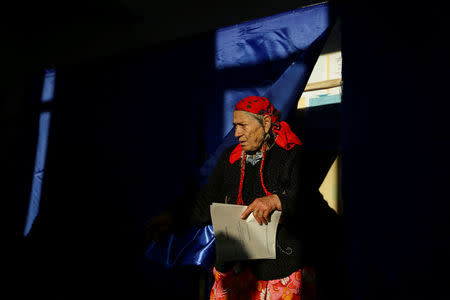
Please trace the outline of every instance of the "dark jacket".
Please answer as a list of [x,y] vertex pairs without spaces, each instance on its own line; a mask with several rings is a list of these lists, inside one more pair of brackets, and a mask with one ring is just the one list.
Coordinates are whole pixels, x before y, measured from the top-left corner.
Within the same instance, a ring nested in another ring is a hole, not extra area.
[[[249,266],[256,277],[261,280],[271,280],[285,277],[298,270],[308,263],[308,250],[306,246],[308,242],[308,225],[311,215],[310,213],[314,204],[310,196],[310,188],[306,186],[300,172],[302,161],[302,146],[296,146],[290,150],[286,150],[275,144],[271,149],[267,151],[263,169],[263,179],[267,190],[273,194],[277,194],[281,201],[282,207],[282,219],[277,231],[276,259],[250,260],[242,263]],[[213,202],[235,204],[238,194],[240,178],[240,159],[232,164],[229,160],[230,155],[235,146],[224,151],[220,158],[207,183],[190,209],[190,224],[211,224],[210,207]],[[256,198],[265,196],[259,173],[261,161],[254,166],[247,162],[246,166],[242,193],[244,205],[248,205]],[[222,272],[228,271],[234,263],[227,263],[216,261],[216,268]]]

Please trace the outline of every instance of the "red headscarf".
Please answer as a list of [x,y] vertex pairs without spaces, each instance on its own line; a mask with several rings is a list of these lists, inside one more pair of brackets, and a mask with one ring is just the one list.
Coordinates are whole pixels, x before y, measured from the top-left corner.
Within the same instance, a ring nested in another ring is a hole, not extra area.
[[[289,125],[285,122],[280,120],[280,112],[274,108],[273,104],[266,98],[257,96],[250,96],[241,100],[236,104],[235,111],[245,111],[260,115],[267,115],[271,117],[271,128],[275,138],[275,143],[279,146],[287,150],[291,149],[296,145],[302,145],[302,143],[298,137],[292,132]],[[243,205],[242,190],[245,172],[245,165],[246,155],[240,144],[233,150],[230,156],[230,163],[232,164],[236,161],[242,158],[241,165],[240,183],[238,197],[236,203],[240,205]],[[272,195],[265,187],[262,173],[265,157],[266,147],[264,144],[263,149],[263,157],[261,162],[260,173],[261,183],[266,195]]]
[[[272,128],[275,138],[275,143],[279,146],[287,150],[292,149],[296,145],[302,145],[302,143],[298,137],[291,130],[289,125],[283,121],[280,122],[280,112],[274,108],[273,104],[265,97],[253,96],[248,96],[237,103],[235,107],[235,111],[245,111],[260,115],[269,115],[271,118]],[[233,163],[241,158],[242,150],[240,143],[232,152],[230,158],[230,163]]]

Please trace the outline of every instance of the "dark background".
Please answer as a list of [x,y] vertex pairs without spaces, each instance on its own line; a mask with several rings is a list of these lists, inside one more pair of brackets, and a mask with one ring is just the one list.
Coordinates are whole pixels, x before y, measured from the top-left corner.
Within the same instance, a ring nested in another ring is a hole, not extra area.
[[[447,178],[449,145],[446,104],[448,100],[446,79],[448,67],[448,48],[445,44],[448,15],[443,3],[391,3],[370,1],[362,3],[341,0],[336,8],[342,22],[343,98],[341,109],[342,167],[342,192],[345,221],[346,268],[342,270],[348,292],[347,299],[446,299],[450,297],[447,287],[449,263]],[[172,2],[148,4],[138,1],[85,1],[61,2],[42,1],[33,3],[17,3],[5,8],[2,57],[2,129],[6,129],[4,143],[7,178],[1,199],[13,199],[19,212],[23,207],[23,200],[30,193],[14,188],[32,176],[21,170],[33,167],[35,126],[40,107],[29,100],[40,84],[33,81],[43,68],[64,66],[69,69],[81,63],[96,64],[109,57],[132,50],[147,49],[210,32],[217,28],[295,8],[312,3],[307,1],[287,1],[276,4],[270,1],[228,1],[224,4],[205,2]],[[99,298],[133,294],[133,277],[123,281],[112,272],[96,286],[98,275],[77,265],[79,260],[66,256],[77,252],[66,250],[74,246],[70,237],[65,237],[62,242],[45,249],[45,256],[28,248],[34,242],[21,238],[23,221],[18,216],[15,223],[16,246],[15,275],[17,298],[24,292],[28,295],[38,294],[60,299],[82,296],[90,287],[80,287],[77,280],[86,276],[96,291],[84,297],[95,296]],[[102,276],[115,268],[126,270],[132,264],[122,261],[122,267],[111,264],[102,256],[111,238],[108,223],[103,233],[92,232],[88,239],[97,256],[102,257],[96,270],[102,270]],[[120,238],[122,242],[133,238],[125,230]],[[43,279],[38,276],[50,271],[51,276]],[[77,159],[66,162],[77,165]],[[79,191],[71,196],[76,201]],[[77,149],[68,149],[75,155]],[[66,270],[60,276],[59,269]]]

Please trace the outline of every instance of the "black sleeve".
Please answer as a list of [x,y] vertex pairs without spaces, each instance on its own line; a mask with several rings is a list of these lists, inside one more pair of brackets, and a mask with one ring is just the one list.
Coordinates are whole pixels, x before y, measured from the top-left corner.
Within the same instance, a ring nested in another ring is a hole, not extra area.
[[277,194],[280,199],[282,207],[283,222],[286,222],[301,215],[302,210],[304,210],[305,191],[303,179],[301,175],[302,160],[301,155],[301,151],[298,147],[289,151],[294,151],[287,168],[286,169],[288,173],[288,183],[284,190]]
[[189,210],[189,218],[188,222],[190,226],[200,224],[211,224],[210,205],[214,202],[224,202],[223,198],[224,192],[223,194],[224,173],[229,154],[229,150],[225,150],[221,155],[206,184],[201,190],[196,197],[194,201]]

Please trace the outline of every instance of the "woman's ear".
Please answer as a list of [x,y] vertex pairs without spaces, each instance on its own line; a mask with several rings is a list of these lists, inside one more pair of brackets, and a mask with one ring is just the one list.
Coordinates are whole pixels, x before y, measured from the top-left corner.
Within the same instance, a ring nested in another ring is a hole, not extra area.
[[267,115],[264,115],[263,118],[263,123],[265,132],[268,133],[270,129],[271,125],[271,117]]

